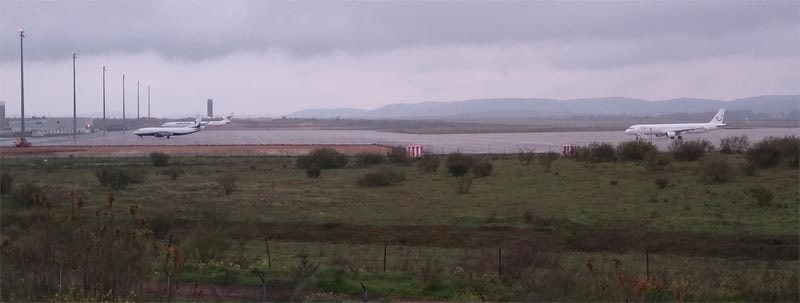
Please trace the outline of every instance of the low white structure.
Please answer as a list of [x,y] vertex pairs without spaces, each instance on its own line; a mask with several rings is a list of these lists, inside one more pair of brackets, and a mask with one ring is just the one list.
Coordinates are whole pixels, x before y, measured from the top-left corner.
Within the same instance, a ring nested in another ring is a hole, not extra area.
[[405,147],[407,152],[408,157],[413,159],[416,158],[421,158],[423,155],[423,146],[421,145],[409,145]]
[[[26,132],[30,132],[31,136],[40,136],[64,134],[71,134],[73,131],[73,118],[69,117],[34,117],[25,119]],[[90,133],[94,131],[93,124],[93,118],[81,117],[77,117],[77,133]],[[21,132],[21,121],[17,119],[9,122],[12,133],[13,132]]]

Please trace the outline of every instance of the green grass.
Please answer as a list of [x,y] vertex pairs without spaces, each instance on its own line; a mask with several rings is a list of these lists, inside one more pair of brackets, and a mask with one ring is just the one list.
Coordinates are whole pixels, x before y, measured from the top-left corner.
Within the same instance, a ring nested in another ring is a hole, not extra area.
[[[165,169],[148,166],[136,167],[145,171],[145,181],[116,194],[120,203],[140,205],[144,211],[154,216],[194,219],[202,212],[228,212],[233,220],[257,222],[301,222],[324,223],[331,222],[372,225],[432,225],[479,226],[490,222],[524,228],[523,213],[527,211],[538,217],[569,221],[592,228],[604,228],[628,224],[641,224],[654,231],[704,232],[726,234],[766,234],[793,235],[800,225],[798,218],[798,170],[785,167],[759,171],[753,178],[741,175],[724,184],[705,184],[696,172],[697,162],[675,162],[668,171],[654,173],[635,163],[606,163],[589,165],[565,160],[557,161],[551,173],[544,173],[539,166],[523,167],[512,159],[492,161],[496,171],[493,176],[475,179],[469,194],[456,195],[456,180],[442,171],[432,174],[421,173],[414,167],[399,167],[406,175],[406,182],[382,188],[363,188],[356,185],[357,178],[374,168],[355,168],[324,170],[320,179],[306,178],[302,170],[294,169],[291,158],[224,158],[206,159],[189,159],[201,163],[182,166],[186,173],[175,182],[159,172]],[[102,206],[109,190],[98,185],[91,168],[81,165],[71,168],[52,167],[52,162],[46,166],[20,168],[13,166],[7,167],[17,183],[35,182],[51,187],[52,199],[57,200],[69,190],[78,190],[91,206]],[[776,207],[759,208],[744,191],[752,185],[763,185],[774,192]],[[238,190],[229,196],[224,196],[214,179],[227,173],[234,173],[239,177]],[[668,178],[671,185],[660,190],[654,183],[655,178]],[[59,159],[60,165],[69,165],[69,159]],[[732,162],[741,163],[741,159],[729,157]]]
[[[180,219],[224,229],[231,238],[245,238],[240,247],[234,242],[230,250],[207,264],[199,263],[189,250],[185,252],[190,259],[180,278],[181,282],[258,287],[261,281],[250,271],[253,267],[266,271],[269,281],[290,285],[300,254],[321,265],[312,281],[318,292],[331,293],[358,300],[362,282],[368,287],[370,298],[478,301],[481,295],[496,301],[619,300],[619,296],[640,300],[630,283],[623,286],[614,284],[620,273],[632,280],[645,274],[645,255],[643,251],[591,252],[559,247],[531,247],[545,255],[549,265],[515,266],[513,238],[486,242],[486,237],[501,236],[510,229],[518,235],[539,233],[557,238],[567,244],[577,233],[604,230],[638,230],[686,235],[736,237],[757,236],[759,240],[797,238],[800,192],[798,170],[784,166],[758,171],[756,177],[739,174],[727,183],[710,184],[701,180],[696,162],[674,162],[666,171],[652,172],[636,162],[589,164],[559,159],[547,174],[535,163],[526,168],[510,156],[493,160],[494,175],[475,179],[469,194],[456,194],[456,179],[443,172],[422,173],[414,166],[393,168],[405,172],[405,182],[375,189],[357,186],[358,177],[381,166],[324,170],[320,179],[307,178],[302,170],[294,168],[293,158],[268,157],[183,157],[179,166],[186,172],[174,181],[162,173],[166,168],[150,166],[147,158],[113,159],[95,158],[23,159],[1,159],[4,171],[13,175],[15,185],[32,182],[44,185],[54,209],[65,214],[69,208],[67,193],[74,189],[82,198],[89,214],[106,206],[109,189],[99,185],[94,175],[95,168],[120,164],[142,173],[145,179],[116,194],[118,218],[126,219],[129,205],[136,205],[147,220],[163,222]],[[797,300],[798,260],[793,259],[693,257],[692,251],[682,251],[683,255],[651,254],[650,272],[663,288],[647,290],[644,298],[651,301],[677,301],[680,287],[687,286],[688,299],[703,301],[759,300]],[[262,233],[237,234],[237,228],[264,222],[324,226],[311,232],[329,233],[322,242],[307,242],[302,239],[270,240],[272,268],[268,268]],[[431,238],[414,246],[388,242],[385,273],[383,269],[383,235],[367,233],[354,238],[337,238],[340,226],[368,229],[422,227],[432,230],[419,238]],[[12,207],[6,194],[2,198],[3,228],[22,222],[32,213],[30,209]],[[744,191],[755,185],[765,186],[775,193],[774,207],[759,207]],[[230,173],[238,175],[237,190],[225,197],[215,179]],[[436,247],[440,238],[453,236],[484,239],[468,245]],[[510,245],[504,253],[506,276],[497,274],[497,244]],[[190,243],[188,225],[170,231],[185,243]],[[669,178],[670,185],[661,190],[653,182],[658,178]],[[724,156],[736,166],[744,162],[736,156]],[[595,265],[594,273],[587,270],[588,259]],[[607,291],[598,290],[603,283],[610,285]],[[526,269],[517,276],[512,272],[516,268]],[[620,260],[620,271],[614,268],[614,260]],[[221,222],[210,222],[208,218],[220,218]],[[743,243],[757,248],[760,243]]]

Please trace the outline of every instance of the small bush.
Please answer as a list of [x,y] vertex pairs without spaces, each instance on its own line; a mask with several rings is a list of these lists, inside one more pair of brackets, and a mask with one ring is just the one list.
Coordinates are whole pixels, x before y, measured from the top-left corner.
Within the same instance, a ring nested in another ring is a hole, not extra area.
[[743,172],[745,176],[755,176],[757,168],[757,166],[751,163],[745,163],[742,167]]
[[472,157],[459,153],[452,153],[448,155],[446,160],[446,164],[448,172],[450,175],[458,177],[463,176],[467,174],[474,161]]
[[319,178],[321,174],[321,169],[316,165],[312,165],[304,170],[307,177],[312,178]]
[[749,142],[747,136],[741,135],[743,136],[734,136],[728,137],[721,139],[720,146],[720,152],[728,154],[742,153],[746,151],[749,147]]
[[176,180],[182,175],[185,173],[184,170],[174,167],[173,168],[169,168],[164,170],[162,173],[164,175],[169,176],[171,180]]
[[610,162],[616,160],[615,150],[614,146],[609,143],[603,142],[595,142],[586,146],[579,146],[574,148],[571,158],[578,161],[603,162]]
[[703,178],[708,181],[716,183],[722,183],[726,182],[732,178],[734,174],[734,170],[732,166],[728,161],[723,158],[715,158],[704,161],[701,166],[701,173]]
[[211,261],[220,260],[227,251],[231,249],[232,243],[230,237],[223,228],[199,224],[191,231],[187,237],[186,249],[189,255],[201,263],[207,263]]
[[440,165],[440,159],[438,156],[427,154],[425,154],[420,160],[418,164],[418,169],[421,171],[431,173],[437,171]]
[[473,181],[472,177],[467,175],[459,178],[456,184],[456,193],[459,194],[464,194],[468,193],[471,187]]
[[402,165],[409,165],[411,160],[408,156],[406,149],[402,147],[393,147],[390,152],[387,156],[387,158],[390,163]]
[[43,188],[37,184],[31,183],[26,183],[19,186],[13,191],[12,196],[12,200],[16,202],[18,206],[25,207],[30,207],[34,205],[39,205],[46,201],[46,195]]
[[386,186],[397,183],[401,182],[405,179],[405,175],[401,172],[395,170],[389,169],[384,169],[379,171],[369,172],[359,178],[357,182],[359,186],[364,187],[373,187]]
[[671,164],[672,158],[667,155],[663,153],[660,153],[656,151],[652,151],[645,155],[646,166],[649,170],[654,171],[662,171],[668,168]]
[[540,164],[546,173],[551,171],[552,164],[559,158],[559,154],[554,152],[549,152],[541,155],[539,159]]
[[238,178],[235,174],[229,173],[221,176],[216,179],[216,181],[222,190],[223,194],[227,196],[231,194],[237,190],[237,184]]
[[618,185],[618,180],[611,180],[610,183],[611,186],[615,186]]
[[133,183],[137,183],[142,181],[142,174],[138,171],[120,168],[104,168],[95,171],[95,175],[101,185],[109,187],[114,190],[123,190],[127,188],[127,186]]
[[3,172],[4,173],[0,173],[0,194],[5,194],[10,193],[13,185],[13,178],[10,174]]
[[755,199],[758,206],[763,207],[767,207],[772,205],[773,195],[772,191],[771,191],[765,187],[761,186],[757,186],[749,188],[749,189],[745,192]]
[[473,175],[477,178],[490,176],[492,174],[493,170],[493,166],[491,163],[484,161],[477,161],[473,163],[472,168]]
[[655,180],[655,182],[656,186],[660,189],[663,189],[667,187],[669,183],[669,180],[665,178],[659,178]]
[[685,161],[695,161],[704,156],[708,152],[713,151],[713,145],[709,141],[698,139],[696,140],[673,140],[673,141],[669,148],[676,160]]
[[650,142],[642,140],[635,140],[633,141],[623,142],[618,144],[616,152],[617,158],[622,161],[637,161],[644,160],[646,155],[649,153],[656,152],[657,150],[656,146]]
[[524,150],[520,150],[518,154],[518,158],[521,164],[525,166],[529,166],[531,161],[533,161],[535,157],[535,154],[533,150],[529,150],[525,151]]
[[296,166],[299,168],[306,169],[315,165],[321,169],[327,169],[342,168],[346,166],[348,161],[347,156],[334,149],[328,148],[324,148],[322,149],[317,149],[305,156],[300,156],[296,161]]
[[356,157],[356,165],[362,167],[370,165],[379,164],[383,163],[386,158],[384,155],[375,153],[359,153]]
[[169,160],[170,156],[168,154],[160,152],[152,152],[150,155],[150,159],[153,166],[157,167],[161,167],[166,166],[169,164]]

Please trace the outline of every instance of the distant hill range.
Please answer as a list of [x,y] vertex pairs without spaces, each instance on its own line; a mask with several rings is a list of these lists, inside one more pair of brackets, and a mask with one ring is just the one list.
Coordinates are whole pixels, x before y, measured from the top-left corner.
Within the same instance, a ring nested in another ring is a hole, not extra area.
[[721,108],[740,114],[750,112],[761,118],[778,119],[798,119],[800,115],[800,95],[770,95],[745,98],[727,101],[706,99],[684,98],[656,101],[619,97],[575,99],[568,100],[511,98],[479,99],[450,102],[426,102],[410,104],[392,104],[371,110],[348,108],[322,109],[310,109],[296,112],[286,116],[293,118],[338,118],[387,119],[477,119],[542,117],[553,118],[561,118],[581,116],[658,116],[682,114],[693,114],[713,112]]

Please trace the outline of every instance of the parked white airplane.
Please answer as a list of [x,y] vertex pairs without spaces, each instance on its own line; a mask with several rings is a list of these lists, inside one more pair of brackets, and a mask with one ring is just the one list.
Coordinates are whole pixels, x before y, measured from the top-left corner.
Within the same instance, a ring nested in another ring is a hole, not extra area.
[[223,126],[228,124],[231,122],[232,116],[222,116],[223,119],[222,120],[212,121],[208,121],[207,120],[206,125],[211,126]]
[[172,127],[154,127],[140,128],[133,133],[141,137],[145,136],[164,137],[168,139],[172,136],[188,135],[199,131],[203,128],[201,124],[202,120],[198,117],[192,124],[188,126]]
[[[223,126],[229,124],[231,121],[229,117],[223,116],[223,120],[211,121],[201,121],[201,126]],[[190,127],[195,123],[192,121],[173,121],[162,124],[162,127]]]
[[695,123],[673,124],[646,124],[634,125],[625,130],[625,133],[638,136],[646,139],[648,135],[653,135],[657,137],[661,137],[665,136],[671,139],[677,138],[682,140],[682,134],[693,133],[701,133],[711,131],[726,126],[723,122],[725,112],[725,108],[719,110],[709,123]]

